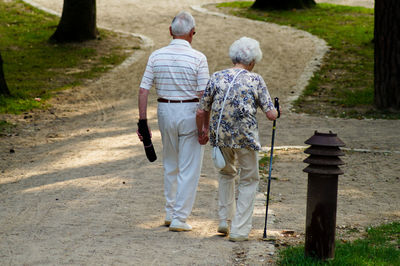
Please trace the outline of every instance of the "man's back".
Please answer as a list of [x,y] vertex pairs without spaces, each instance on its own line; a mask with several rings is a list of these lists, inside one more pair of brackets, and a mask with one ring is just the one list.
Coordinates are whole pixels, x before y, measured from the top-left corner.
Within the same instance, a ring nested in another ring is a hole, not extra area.
[[174,39],[169,45],[153,52],[149,59],[141,86],[146,89],[150,89],[154,81],[154,83],[159,97],[171,100],[184,100],[198,98],[198,91],[202,91],[206,85],[209,77],[207,61],[205,56],[200,52],[192,48],[188,42],[183,40]]

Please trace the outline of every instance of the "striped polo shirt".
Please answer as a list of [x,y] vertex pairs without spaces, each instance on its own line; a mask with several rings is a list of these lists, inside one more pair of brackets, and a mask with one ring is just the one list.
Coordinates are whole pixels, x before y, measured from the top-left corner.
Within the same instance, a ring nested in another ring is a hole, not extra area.
[[186,100],[198,98],[198,91],[204,91],[209,79],[209,70],[206,56],[202,53],[192,48],[188,41],[180,39],[173,39],[169,45],[153,52],[149,58],[140,86],[141,88],[150,90],[154,83],[159,98],[163,98],[171,100]]

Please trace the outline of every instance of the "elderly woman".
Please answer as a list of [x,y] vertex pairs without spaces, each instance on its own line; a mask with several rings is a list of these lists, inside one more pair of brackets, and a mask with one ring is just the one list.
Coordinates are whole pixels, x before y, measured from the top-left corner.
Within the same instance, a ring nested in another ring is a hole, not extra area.
[[[262,55],[258,41],[245,36],[231,44],[229,55],[234,65],[232,68],[216,72],[211,77],[199,105],[196,116],[199,143],[203,145],[210,141],[212,146],[220,147],[226,163],[225,167],[220,170],[218,195],[219,199],[219,209],[218,213],[220,221],[218,232],[227,235],[230,230],[229,241],[247,241],[252,225],[252,217],[254,206],[254,201],[259,181],[258,168],[258,158],[257,153],[261,148],[258,135],[258,126],[256,118],[257,107],[261,108],[269,120],[276,120],[277,114],[263,78],[252,71],[256,62],[260,62]],[[238,197],[235,205],[235,176],[239,171],[240,177],[238,184]],[[218,133],[217,131],[221,110],[222,114]],[[224,102],[225,95],[229,89],[229,92]],[[236,159],[238,170],[235,165]],[[231,226],[229,231],[229,221]]]

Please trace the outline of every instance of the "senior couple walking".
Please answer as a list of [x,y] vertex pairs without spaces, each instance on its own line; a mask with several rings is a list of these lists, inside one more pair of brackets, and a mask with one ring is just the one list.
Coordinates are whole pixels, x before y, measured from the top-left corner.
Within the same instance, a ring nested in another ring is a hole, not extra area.
[[[230,45],[229,54],[234,67],[213,73],[210,78],[206,55],[192,48],[191,44],[195,34],[195,21],[191,14],[183,11],[174,17],[169,29],[173,39],[169,45],[153,52],[149,58],[139,91],[139,119],[141,123],[147,123],[147,107],[149,91],[154,85],[158,98],[158,123],[161,133],[163,146],[164,192],[166,200],[165,209],[166,213],[165,222],[170,231],[189,231],[193,229],[186,221],[192,210],[200,175],[205,143],[220,147],[226,163],[224,168],[219,170],[218,207],[219,224],[217,231],[222,234],[229,235],[229,241],[247,241],[252,225],[252,217],[256,192],[259,181],[257,152],[262,148],[259,142],[256,114],[258,106],[266,115],[267,119],[273,120],[277,119],[277,114],[263,78],[252,71],[256,62],[260,62],[262,55],[258,41],[244,36]],[[238,184],[238,197],[235,201],[235,178],[238,172],[240,176]],[[142,136],[138,134],[142,141]]]

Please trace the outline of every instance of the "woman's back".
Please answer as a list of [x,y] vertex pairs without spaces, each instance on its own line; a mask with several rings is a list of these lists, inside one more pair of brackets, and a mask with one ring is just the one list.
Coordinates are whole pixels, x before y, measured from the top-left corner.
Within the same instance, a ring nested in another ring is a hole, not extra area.
[[227,97],[222,116],[217,146],[236,148],[250,148],[258,151],[261,148],[258,140],[258,126],[256,118],[257,107],[261,107],[264,112],[268,111],[272,107],[269,106],[272,102],[265,83],[261,76],[253,72],[237,68],[231,68],[224,70],[215,72],[210,79],[204,97],[212,101],[211,112],[211,132],[210,139],[211,143],[215,144],[215,134],[220,113],[225,95],[235,75],[241,71],[235,80],[231,89]]

